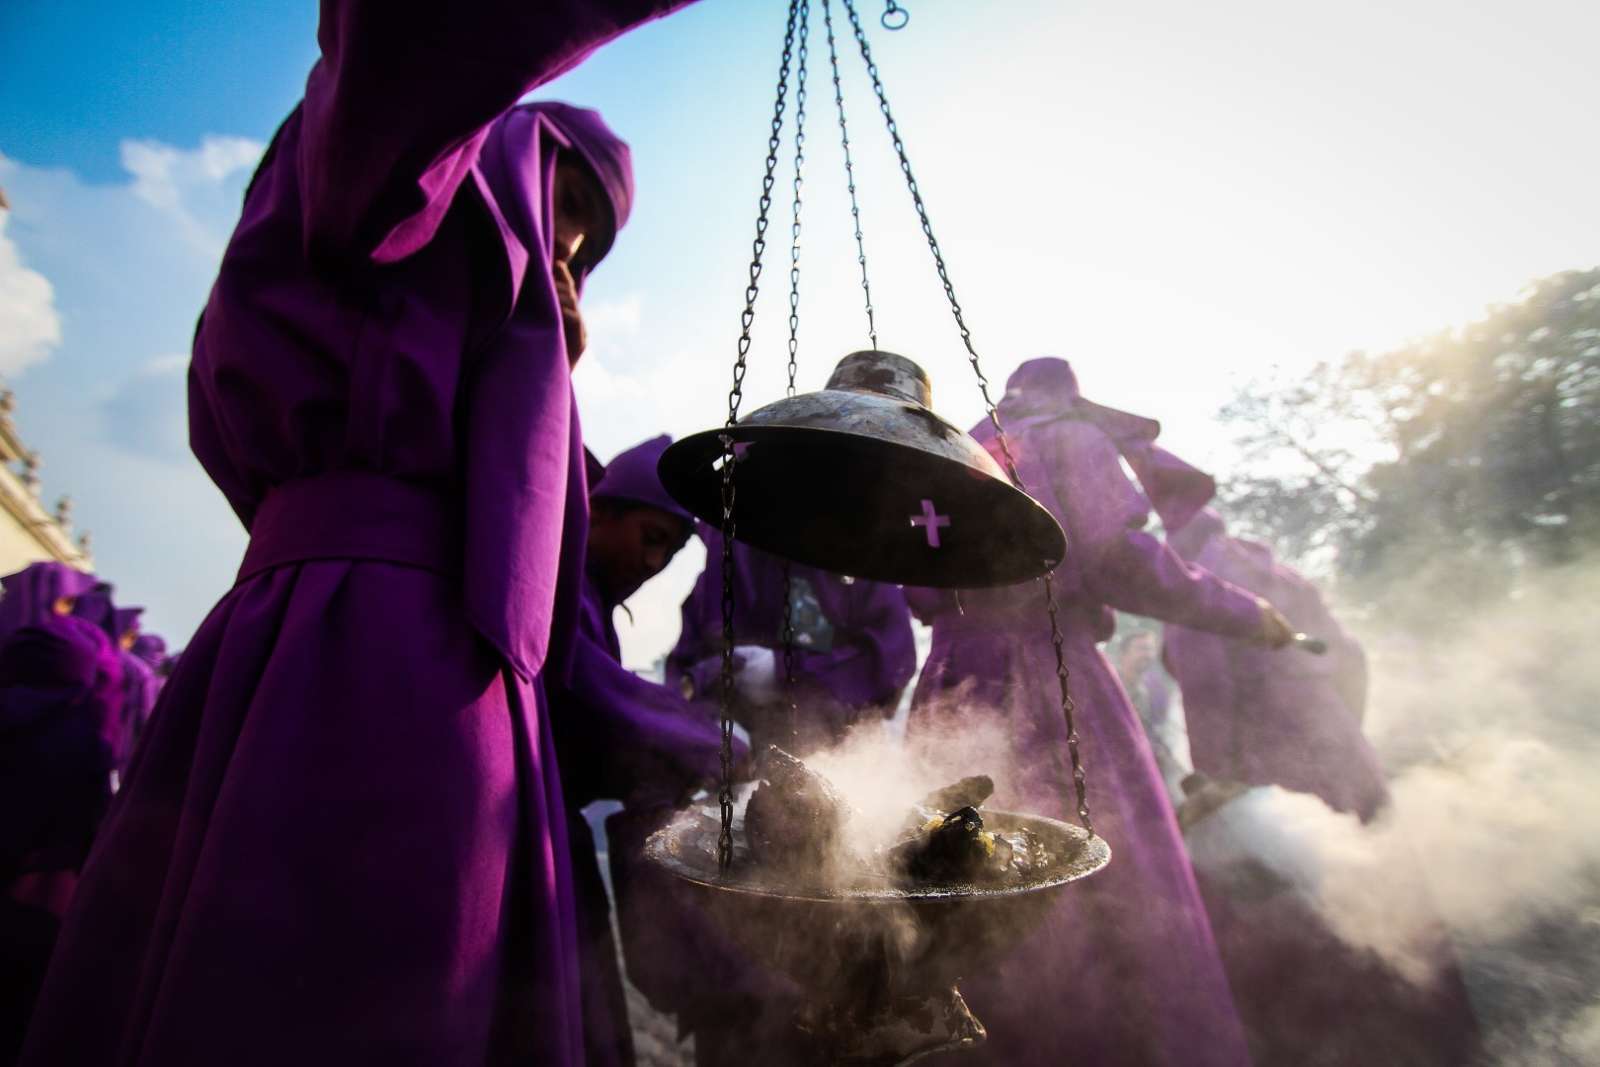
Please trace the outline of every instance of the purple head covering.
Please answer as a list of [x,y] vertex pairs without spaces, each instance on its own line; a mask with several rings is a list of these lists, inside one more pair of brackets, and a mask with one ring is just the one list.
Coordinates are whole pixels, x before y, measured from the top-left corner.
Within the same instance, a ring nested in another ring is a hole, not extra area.
[[72,612],[74,616],[84,619],[94,624],[110,637],[115,637],[115,610],[112,597],[114,586],[104,581],[95,584],[93,588],[79,596]]
[[539,128],[553,131],[556,146],[576,153],[594,174],[604,192],[612,214],[611,233],[593,236],[598,243],[591,258],[596,263],[608,253],[616,235],[629,219],[634,193],[630,147],[610,130],[598,112],[557,101],[542,101],[520,105],[503,116],[494,126],[482,161],[493,182],[497,168],[536,165]]
[[113,608],[113,639],[118,640],[129,633],[136,631],[138,627],[138,621],[145,609],[141,607],[128,607],[124,608]]
[[53,604],[61,597],[82,597],[95,587],[96,581],[94,577],[62,563],[50,561],[33,564],[0,580],[5,595],[0,600],[0,637],[6,636],[22,627],[47,621],[53,614]]
[[1067,418],[1089,421],[1107,434],[1133,469],[1145,493],[1166,529],[1172,531],[1185,525],[1216,495],[1213,477],[1154,444],[1160,432],[1160,422],[1095,403],[1083,398],[1074,370],[1067,361],[1054,357],[1043,357],[1023,362],[1007,381],[1007,391],[999,406],[1002,419]]
[[136,637],[131,650],[133,654],[153,668],[159,668],[167,658],[167,644],[159,635],[142,633]]
[[663,434],[636,445],[618,454],[608,465],[590,493],[591,499],[623,500],[646,505],[675,516],[692,525],[695,518],[665,490],[658,473],[659,460],[672,441],[671,436]]
[[1149,442],[1159,435],[1160,425],[1158,421],[1093,403],[1082,396],[1074,370],[1067,361],[1056,357],[1042,357],[1023,362],[1007,380],[1007,390],[999,405],[1002,417],[1023,418],[1034,416],[1076,417],[1094,423],[1108,434],[1122,451]]
[[1188,522],[1179,526],[1169,526],[1167,541],[1178,554],[1187,561],[1193,561],[1212,538],[1225,532],[1225,523],[1216,511],[1208,507],[1201,510]]

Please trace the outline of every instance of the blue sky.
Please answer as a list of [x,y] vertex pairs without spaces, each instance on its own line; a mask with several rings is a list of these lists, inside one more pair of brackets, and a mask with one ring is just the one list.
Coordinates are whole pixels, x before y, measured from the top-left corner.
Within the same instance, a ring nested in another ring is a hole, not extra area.
[[[1600,263],[1600,213],[1594,210],[1600,147],[1592,136],[1600,4],[1556,0],[1509,4],[1361,0],[1334,8],[1229,0],[1218,4],[913,1],[911,28],[892,36],[875,28],[879,5],[860,0],[904,135],[991,377],[1046,352],[1071,357],[1092,396],[1163,419],[1169,444],[1209,465],[1227,464],[1227,442],[1212,416],[1237,381],[1458,324],[1542,274]],[[295,100],[315,54],[315,5],[158,0],[82,5],[11,0],[0,6],[0,181],[14,207],[0,222],[0,372],[17,392],[23,434],[44,456],[45,494],[72,493],[80,525],[93,529],[99,570],[179,644],[230,583],[245,537],[184,446],[183,371],[188,340],[257,152]],[[640,194],[633,221],[585,293],[593,345],[577,375],[587,434],[602,457],[660,429],[679,435],[718,421],[733,350],[784,10],[778,2],[708,0],[617,42],[539,93],[599,107],[634,147]],[[882,346],[917,357],[934,376],[936,406],[958,421],[977,417],[977,397],[856,59],[846,50],[846,83]],[[801,386],[819,386],[837,357],[865,343],[818,7],[812,57],[802,305]],[[756,404],[780,392],[788,195],[779,196],[749,395]],[[630,662],[646,663],[676,635],[676,606],[700,565],[693,548],[640,595],[623,640]]]

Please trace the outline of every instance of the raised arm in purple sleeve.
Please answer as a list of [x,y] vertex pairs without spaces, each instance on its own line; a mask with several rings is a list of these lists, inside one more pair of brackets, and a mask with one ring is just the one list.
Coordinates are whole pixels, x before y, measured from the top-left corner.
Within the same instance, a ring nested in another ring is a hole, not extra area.
[[479,154],[486,126],[528,92],[575,66],[595,49],[634,26],[686,5],[693,0],[466,0],[450,4],[420,0],[322,0],[318,37],[322,55],[309,76],[302,107],[299,170],[305,240],[318,257],[371,256],[386,263],[405,258],[429,241]]

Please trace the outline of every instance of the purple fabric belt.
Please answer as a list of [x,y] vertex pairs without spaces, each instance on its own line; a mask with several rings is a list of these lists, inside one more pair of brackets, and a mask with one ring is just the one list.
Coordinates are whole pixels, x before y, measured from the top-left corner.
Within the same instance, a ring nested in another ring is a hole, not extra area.
[[452,495],[435,488],[369,472],[339,471],[296,480],[273,488],[259,506],[251,526],[251,539],[236,579],[240,583],[267,570],[287,564],[319,560],[357,560],[380,561],[432,571],[450,577],[460,576],[462,564],[461,507]]

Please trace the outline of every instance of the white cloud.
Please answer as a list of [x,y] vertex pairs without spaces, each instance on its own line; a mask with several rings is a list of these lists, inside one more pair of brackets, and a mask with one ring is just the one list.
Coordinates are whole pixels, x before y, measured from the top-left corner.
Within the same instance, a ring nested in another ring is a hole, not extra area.
[[643,298],[636,292],[620,299],[587,301],[582,306],[583,317],[591,335],[613,337],[623,336],[632,337],[639,333],[643,315]]
[[16,246],[6,234],[9,212],[0,208],[0,374],[14,375],[31,365],[42,362],[61,341],[61,321],[55,305],[53,288],[47,277],[25,266]]
[[222,190],[226,181],[238,171],[252,169],[264,151],[265,144],[248,138],[229,136],[206,136],[198,147],[184,150],[158,141],[128,139],[121,143],[121,162],[133,179],[132,191],[139,199],[172,217],[181,236],[207,255],[220,256],[237,215],[237,205],[223,201]]
[[188,353],[173,353],[152,359],[116,386],[115,390],[101,405],[101,415],[109,442],[133,454],[172,463],[186,463],[189,459],[186,398],[186,374],[189,358]]

